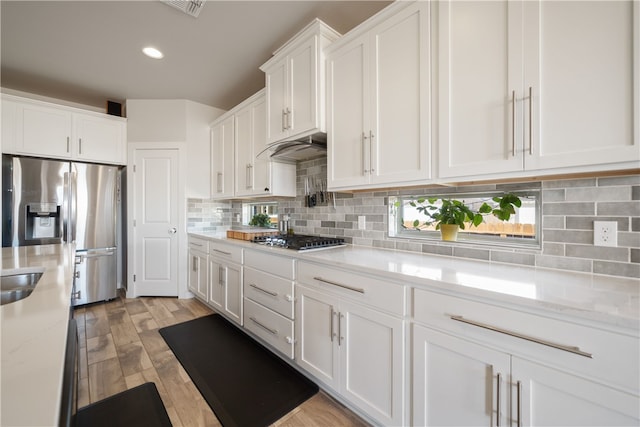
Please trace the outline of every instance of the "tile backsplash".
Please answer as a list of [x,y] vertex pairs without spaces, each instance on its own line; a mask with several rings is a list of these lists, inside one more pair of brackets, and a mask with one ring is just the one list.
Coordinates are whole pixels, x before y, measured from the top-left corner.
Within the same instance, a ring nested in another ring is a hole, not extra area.
[[[326,158],[297,163],[297,198],[279,201],[279,214],[288,214],[295,233],[343,237],[351,244],[507,263],[635,278],[640,278],[640,175],[616,176],[544,181],[527,184],[542,189],[542,249],[507,249],[478,244],[460,244],[437,241],[428,242],[387,236],[388,211],[387,197],[402,194],[413,194],[433,192],[433,188],[379,191],[336,194],[335,203],[328,206],[305,207],[303,193],[305,179],[326,177]],[[234,220],[242,210],[242,201],[222,202],[188,199],[188,230],[215,231],[238,225]],[[618,225],[618,247],[593,246],[593,220],[616,221]],[[511,185],[492,184],[458,189],[464,191],[500,189]],[[366,216],[366,229],[358,229],[358,216]]]

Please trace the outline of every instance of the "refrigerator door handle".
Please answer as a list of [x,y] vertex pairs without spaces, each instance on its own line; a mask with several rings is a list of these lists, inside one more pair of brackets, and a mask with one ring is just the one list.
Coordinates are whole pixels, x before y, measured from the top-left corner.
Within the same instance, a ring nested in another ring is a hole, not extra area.
[[69,241],[69,219],[70,197],[71,190],[70,185],[70,172],[64,172],[63,179],[63,192],[62,215],[63,220],[62,222],[63,228],[62,239],[63,237],[63,242],[68,243]]
[[70,235],[70,242],[76,242],[76,233],[77,211],[77,172],[71,172],[70,175],[70,228],[71,226]]
[[84,258],[92,258],[104,256],[111,256],[115,254],[116,248],[117,247],[110,247],[112,248],[97,249],[93,249],[86,252],[83,255]]

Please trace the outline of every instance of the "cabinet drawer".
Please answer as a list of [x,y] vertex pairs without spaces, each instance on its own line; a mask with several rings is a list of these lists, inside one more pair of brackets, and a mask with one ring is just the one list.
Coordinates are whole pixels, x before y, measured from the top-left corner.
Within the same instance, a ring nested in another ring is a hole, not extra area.
[[260,251],[246,250],[245,253],[245,265],[256,269],[257,270],[266,272],[292,280],[294,279],[294,262],[293,258],[269,254]]
[[244,295],[249,298],[288,318],[293,319],[294,307],[294,285],[293,281],[275,276],[249,267],[245,267],[244,272]]
[[191,236],[189,236],[188,241],[189,249],[193,251],[197,251],[205,254],[209,254],[209,242],[207,239]]
[[241,265],[243,260],[242,255],[242,248],[232,245],[222,243],[218,241],[209,241],[209,251],[210,255],[233,262]]
[[[637,395],[640,384],[640,371],[638,361],[640,357],[640,341],[638,337],[548,317],[544,313],[536,314],[514,310],[485,303],[423,290],[415,288],[413,314],[416,321],[454,333],[501,349],[515,355],[538,362],[542,362],[593,378],[616,387],[625,387]],[[576,354],[577,349],[587,354]]]
[[405,287],[397,283],[379,280],[366,275],[300,261],[297,268],[297,282],[313,287],[331,291],[358,301],[398,315],[406,315],[406,304]]
[[244,325],[243,326],[292,360],[294,356],[294,322],[246,298],[244,300]]

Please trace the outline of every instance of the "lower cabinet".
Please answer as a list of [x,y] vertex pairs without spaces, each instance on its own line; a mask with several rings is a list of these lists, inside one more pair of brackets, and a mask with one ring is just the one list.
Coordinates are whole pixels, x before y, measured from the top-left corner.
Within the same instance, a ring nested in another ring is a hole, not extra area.
[[188,285],[188,289],[194,294],[202,300],[207,301],[208,295],[209,267],[208,262],[208,243],[206,240],[190,237],[189,240],[189,262]]
[[296,305],[296,361],[298,365],[345,398],[365,413],[384,425],[404,425],[404,321],[374,309],[322,292],[298,285]]
[[242,249],[231,245],[225,245],[215,242],[211,242],[210,254],[208,263],[209,269],[208,296],[207,302],[218,312],[239,325],[243,325],[243,307],[242,276]]
[[[414,321],[412,328],[412,425],[530,426],[534,425],[591,426],[611,425],[622,426],[640,425],[640,400],[637,383],[638,337],[589,327],[570,322],[437,293],[414,290]],[[624,370],[629,376],[620,375],[620,370]]]

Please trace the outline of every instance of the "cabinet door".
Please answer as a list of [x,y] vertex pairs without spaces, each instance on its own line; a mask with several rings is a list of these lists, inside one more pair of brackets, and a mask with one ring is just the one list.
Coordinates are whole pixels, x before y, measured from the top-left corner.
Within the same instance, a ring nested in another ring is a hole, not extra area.
[[234,117],[231,116],[213,126],[211,130],[211,152],[212,157],[211,161],[212,169],[212,198],[227,198],[233,196],[234,186],[234,182],[233,178],[234,172]]
[[253,189],[255,195],[261,195],[267,193],[271,190],[271,159],[266,155],[258,156],[266,147],[266,99],[263,97],[252,105],[252,156],[253,164],[252,171]]
[[22,108],[22,119],[17,132],[17,139],[16,150],[21,153],[30,154],[45,157],[70,158],[72,154],[72,114],[67,111],[59,109],[33,105],[28,104],[24,104]]
[[224,282],[224,276],[223,278],[224,269],[220,261],[213,257],[209,257],[209,261],[208,302],[214,309],[223,312]]
[[417,2],[376,27],[370,34],[373,51],[371,58],[371,96],[372,108],[370,144],[371,148],[371,183],[399,183],[415,181],[424,181],[430,177],[430,68],[429,60],[430,43],[428,19],[429,4],[425,2]]
[[369,56],[368,35],[364,35],[329,55],[327,59],[327,96],[328,170],[329,188],[337,189],[365,184],[369,182],[370,157],[370,133],[369,114],[370,98],[368,70]]
[[318,110],[319,84],[316,52],[318,51],[318,36],[313,36],[305,43],[292,52],[288,57],[288,69],[289,109],[290,113],[286,120],[291,136],[320,127]]
[[515,171],[523,169],[521,119],[517,114],[522,96],[522,36],[521,1],[440,1],[439,6],[438,32],[439,56],[439,138],[439,177],[452,177]]
[[76,158],[80,160],[120,164],[126,163],[124,160],[126,145],[125,135],[126,131],[124,122],[106,118],[101,118],[88,115],[74,114],[75,141],[77,142],[75,154]]
[[223,310],[229,319],[240,325],[243,325],[242,298],[243,300],[241,266],[234,264],[227,264],[223,266],[224,294],[224,305]]
[[208,274],[209,268],[206,255],[193,251],[189,251],[190,257],[189,284],[188,282],[189,290],[205,301],[207,301]]
[[638,61],[640,57],[640,3],[631,1],[591,1],[559,2],[543,1],[539,2],[525,2],[525,91],[531,88],[532,98],[525,103],[526,119],[525,145],[526,149],[525,165],[527,169],[536,169],[590,165],[640,160],[639,128],[640,124],[640,67]]
[[461,339],[413,324],[413,365],[412,369],[413,387],[413,425],[418,426],[433,425],[484,426],[507,425],[508,415],[508,390],[510,366],[510,356]]
[[338,354],[339,348],[337,344],[338,316],[337,301],[325,295],[303,287],[296,286],[296,345],[295,358],[298,365],[334,390],[339,390],[339,359]]
[[340,347],[341,371],[341,394],[384,425],[405,425],[404,412],[404,358],[404,324],[402,320],[356,304],[347,303],[343,301],[340,305],[338,324],[338,343]]
[[266,86],[267,116],[267,142],[271,143],[284,139],[288,134],[285,111],[289,107],[287,99],[287,58],[283,58],[282,60],[272,66],[269,70],[265,72]]
[[625,393],[577,376],[513,357],[512,362],[513,393],[512,400],[512,418],[520,426],[544,425],[563,426],[637,426],[640,421],[640,397]]
[[235,195],[240,196],[254,194],[253,176],[252,125],[252,108],[249,106],[235,113],[235,135],[236,139],[235,168],[236,173],[235,180]]

